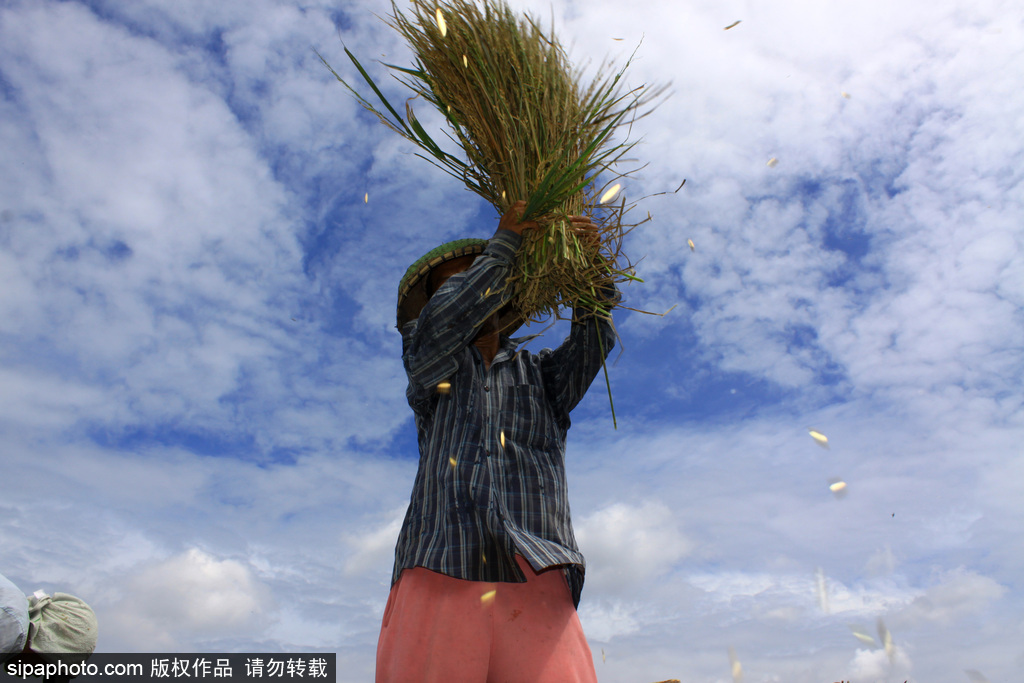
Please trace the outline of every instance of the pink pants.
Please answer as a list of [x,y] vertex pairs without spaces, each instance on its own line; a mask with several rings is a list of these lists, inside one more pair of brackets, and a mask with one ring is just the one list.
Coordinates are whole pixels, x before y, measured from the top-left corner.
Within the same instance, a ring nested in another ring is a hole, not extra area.
[[423,568],[405,569],[388,596],[377,651],[375,683],[597,683],[590,647],[585,638],[562,570],[535,573],[524,558],[515,556],[528,581],[524,583],[487,583],[456,579]]

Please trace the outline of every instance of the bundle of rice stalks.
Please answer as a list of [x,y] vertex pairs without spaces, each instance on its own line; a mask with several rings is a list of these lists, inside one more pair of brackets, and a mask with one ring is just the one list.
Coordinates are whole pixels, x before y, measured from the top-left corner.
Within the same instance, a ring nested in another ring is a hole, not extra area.
[[[658,94],[643,86],[623,93],[620,83],[628,63],[616,72],[604,64],[592,82],[584,85],[582,71],[574,70],[556,39],[529,16],[517,17],[503,0],[443,0],[436,2],[412,0],[409,16],[394,6],[389,24],[404,37],[416,57],[412,68],[387,65],[415,95],[406,102],[404,119],[347,47],[346,53],[384,108],[381,112],[320,59],[369,111],[420,148],[421,156],[460,180],[503,213],[518,199],[528,201],[522,220],[537,220],[543,229],[525,233],[516,271],[509,275],[513,304],[524,319],[533,321],[578,304],[607,317],[611,307],[598,292],[608,283],[639,279],[621,250],[622,238],[633,226],[622,221],[630,207],[622,200],[610,205],[616,193],[605,190],[626,174],[613,169],[636,143],[612,142],[615,130],[649,112],[639,113]],[[420,97],[443,115],[450,129],[446,135],[462,149],[461,157],[444,150],[425,130],[413,112],[412,101]],[[579,234],[568,222],[571,215],[588,215],[598,227],[597,235]]]

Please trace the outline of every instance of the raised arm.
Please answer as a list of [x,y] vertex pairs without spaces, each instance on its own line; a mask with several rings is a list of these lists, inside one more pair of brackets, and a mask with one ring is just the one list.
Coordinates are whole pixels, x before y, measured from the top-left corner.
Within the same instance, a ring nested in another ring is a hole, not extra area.
[[[559,414],[558,418],[564,429],[569,426],[569,414],[582,399],[615,344],[615,331],[610,316],[604,317],[578,304],[574,308],[573,321],[570,333],[562,345],[553,351],[545,350],[540,353],[546,389]],[[581,241],[588,242],[596,249],[599,241],[599,228],[590,218],[583,216],[574,216],[570,218],[573,227]],[[596,290],[598,301],[608,303],[607,310],[620,300],[620,294],[612,281]]]
[[[547,392],[558,412],[557,417],[563,428],[568,428],[569,414],[582,399],[615,344],[615,331],[610,319],[597,315],[583,307],[576,307],[570,333],[563,343],[555,350],[544,349],[540,354],[542,372]],[[604,293],[604,300],[611,302],[619,301],[619,294],[614,285],[608,285]]]
[[422,310],[411,332],[403,334],[403,358],[410,382],[415,388],[432,390],[437,383],[449,377],[456,367],[454,356],[470,344],[481,326],[491,315],[507,303],[510,293],[505,285],[508,273],[521,242],[523,230],[538,227],[533,221],[518,222],[526,202],[517,202],[501,219],[497,230],[484,251],[467,270],[453,275],[444,282],[431,297]]

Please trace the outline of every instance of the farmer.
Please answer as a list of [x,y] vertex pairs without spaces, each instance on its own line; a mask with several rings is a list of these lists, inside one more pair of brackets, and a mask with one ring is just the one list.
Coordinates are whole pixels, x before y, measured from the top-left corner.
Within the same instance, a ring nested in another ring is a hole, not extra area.
[[39,590],[29,597],[0,573],[0,663],[20,654],[23,662],[37,664],[56,661],[58,654],[66,663],[83,662],[93,653],[97,639],[97,620],[91,608],[79,598],[63,593],[55,593],[51,596]]
[[[583,584],[585,561],[577,546],[570,519],[564,458],[569,414],[584,395],[612,347],[614,334],[611,322],[577,307],[570,334],[558,349],[532,354],[506,336],[523,322],[510,311],[505,283],[525,230],[540,228],[534,221],[519,222],[525,203],[519,201],[502,218],[491,240],[458,240],[438,247],[411,266],[399,285],[398,317],[408,382],[407,397],[416,418],[420,458],[410,503],[397,543],[392,585],[378,642],[376,678],[378,683],[421,681],[564,683],[597,681],[592,657],[576,612]],[[572,227],[585,238],[596,240],[596,227],[588,218],[572,217]],[[606,301],[618,301],[614,285],[606,286]]]

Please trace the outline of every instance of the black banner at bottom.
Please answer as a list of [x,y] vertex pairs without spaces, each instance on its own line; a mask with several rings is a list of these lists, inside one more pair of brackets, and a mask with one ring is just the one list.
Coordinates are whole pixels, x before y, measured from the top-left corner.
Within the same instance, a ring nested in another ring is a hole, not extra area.
[[204,653],[182,654],[156,653],[95,653],[83,662],[81,655],[59,655],[57,661],[46,662],[33,658],[31,662],[19,656],[0,665],[0,681],[61,681],[121,683],[179,682],[188,681],[193,683],[221,681],[225,683],[327,682],[332,683],[336,680],[336,653],[267,654],[263,653]]

